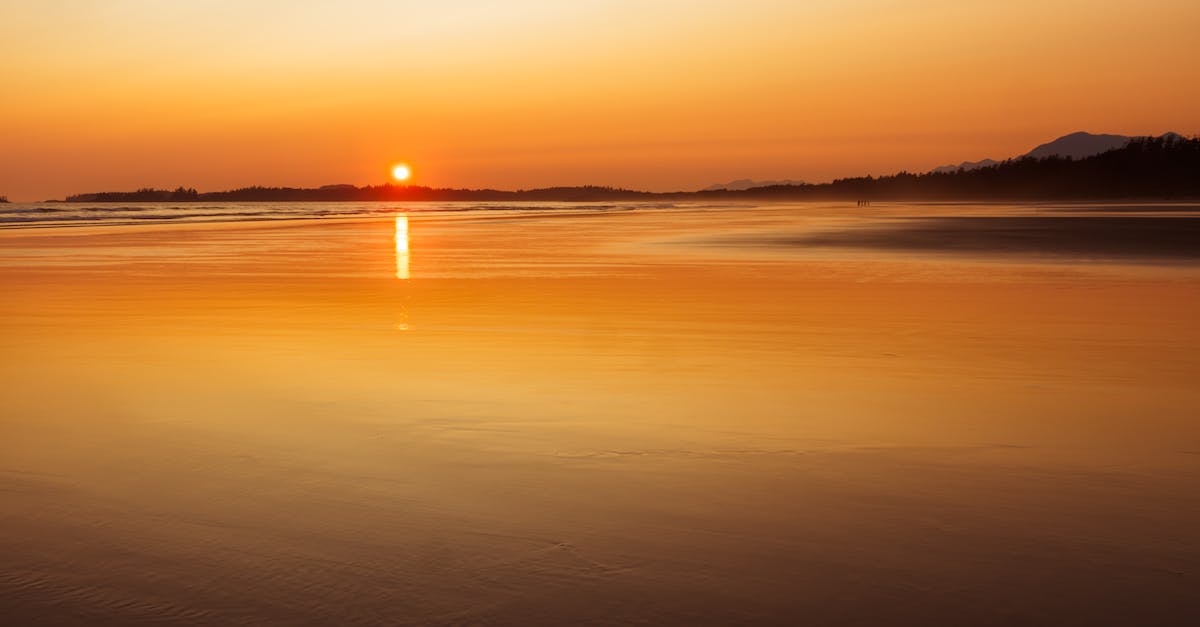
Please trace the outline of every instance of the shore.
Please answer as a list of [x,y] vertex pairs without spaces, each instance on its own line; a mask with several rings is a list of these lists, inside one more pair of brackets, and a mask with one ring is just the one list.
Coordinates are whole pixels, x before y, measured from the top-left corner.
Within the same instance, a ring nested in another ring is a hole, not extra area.
[[0,234],[0,379],[5,400],[0,439],[0,612],[21,624],[497,624],[878,624],[882,612],[891,624],[1185,624],[1200,619],[1193,592],[1200,569],[1200,324],[1200,279],[1191,218],[1167,207],[1100,207],[1085,227],[1103,231],[1081,244],[1071,223],[1028,222],[1040,208],[914,206],[848,209],[783,206],[579,212],[573,215],[412,215],[379,219],[7,230]]

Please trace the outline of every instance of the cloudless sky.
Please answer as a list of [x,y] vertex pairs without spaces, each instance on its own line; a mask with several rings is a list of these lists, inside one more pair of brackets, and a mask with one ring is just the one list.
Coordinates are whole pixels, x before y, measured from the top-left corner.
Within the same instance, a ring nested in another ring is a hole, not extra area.
[[523,188],[553,185],[600,184],[659,190],[692,189],[737,178],[828,180],[832,177],[923,170],[950,162],[1012,156],[1076,129],[1136,135],[1200,131],[1200,2],[1196,0],[787,0],[375,0],[309,1],[7,0],[0,4],[0,192],[15,200],[41,200],[71,193],[185,185],[209,191],[253,184],[301,186],[382,183],[398,160],[412,164],[416,185]]

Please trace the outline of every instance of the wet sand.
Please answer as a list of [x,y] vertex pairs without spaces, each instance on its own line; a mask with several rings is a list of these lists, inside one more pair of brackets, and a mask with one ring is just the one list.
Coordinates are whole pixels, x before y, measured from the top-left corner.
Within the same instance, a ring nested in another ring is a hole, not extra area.
[[[1175,625],[1200,621],[1200,388],[1200,272],[1191,243],[1195,224],[1138,223],[1130,245],[1125,220],[1197,220],[1177,210],[1122,206],[1097,215],[1069,208],[1044,223],[1046,207],[847,207],[786,205],[496,217],[483,214],[291,223],[11,230],[0,234],[0,392],[0,614],[19,624],[422,625],[486,624]],[[948,230],[976,243],[939,248]],[[1036,248],[1002,245],[1012,239],[1043,242]]]
[[1104,259],[1131,257],[1151,259],[1200,259],[1200,220],[1194,217],[1156,216],[1023,216],[995,216],[912,218],[898,220],[889,225],[869,225],[863,228],[797,236],[792,238],[769,235],[765,241],[801,247],[825,247],[836,246],[917,251],[941,251],[994,254],[1065,256],[1069,258]]

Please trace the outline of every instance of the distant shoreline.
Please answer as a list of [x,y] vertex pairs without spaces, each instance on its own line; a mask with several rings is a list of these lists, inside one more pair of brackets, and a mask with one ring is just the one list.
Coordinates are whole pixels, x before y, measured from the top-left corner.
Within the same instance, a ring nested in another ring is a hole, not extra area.
[[826,183],[771,185],[746,189],[654,192],[599,186],[556,187],[511,191],[491,189],[458,189],[386,184],[377,186],[331,185],[315,188],[250,187],[226,191],[204,192],[182,187],[171,190],[145,188],[131,192],[101,192],[72,195],[58,202],[68,203],[127,202],[511,202],[590,202],[651,200],[848,201],[1015,201],[1200,200],[1200,137],[1165,137],[1139,138],[1122,147],[1082,159],[1022,157],[979,168],[915,174],[904,172],[889,176],[845,178]]
[[[161,200],[134,200],[130,199],[108,200],[54,200],[36,201],[23,204],[61,204],[68,205],[91,204],[114,205],[133,203],[242,203],[246,204],[267,203],[322,203],[345,202],[383,203],[476,202],[551,202],[574,203],[627,202],[642,200],[651,202],[684,201],[694,202],[708,200],[738,202],[857,202],[859,197],[841,196],[769,194],[743,195],[739,192],[717,195],[712,192],[635,192],[636,196],[575,197],[574,196],[527,198],[490,198],[466,197],[350,199],[311,198],[307,199],[284,198],[227,199],[205,198],[194,200],[165,199]],[[1200,202],[1200,193],[1187,195],[1101,196],[1006,196],[980,197],[918,197],[904,196],[867,198],[872,203],[952,204],[1063,203],[1164,203],[1168,204]]]

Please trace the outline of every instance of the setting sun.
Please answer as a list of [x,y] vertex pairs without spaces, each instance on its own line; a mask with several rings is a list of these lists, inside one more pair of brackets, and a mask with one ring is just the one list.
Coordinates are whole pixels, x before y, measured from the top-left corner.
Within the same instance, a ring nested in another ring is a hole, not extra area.
[[1200,0],[203,0],[0,0],[0,540],[0,624],[480,625],[530,627],[594,623],[750,627],[817,622],[852,627],[948,625],[1200,625],[1200,103]]

